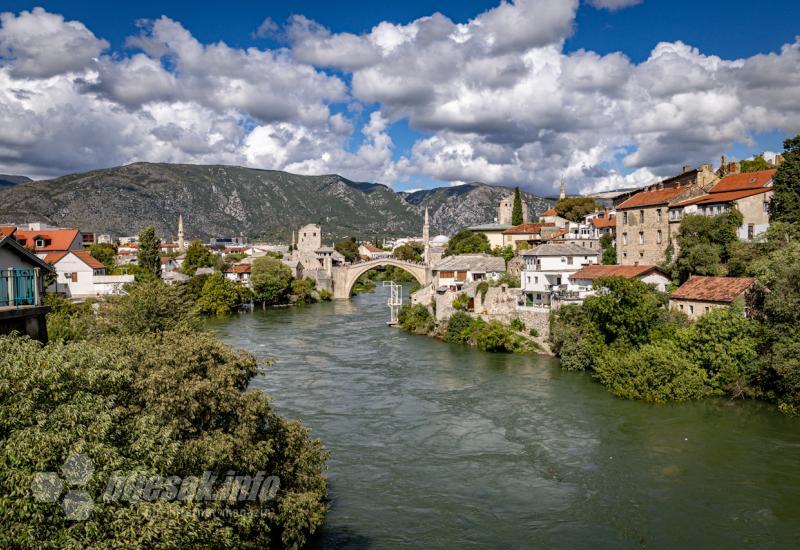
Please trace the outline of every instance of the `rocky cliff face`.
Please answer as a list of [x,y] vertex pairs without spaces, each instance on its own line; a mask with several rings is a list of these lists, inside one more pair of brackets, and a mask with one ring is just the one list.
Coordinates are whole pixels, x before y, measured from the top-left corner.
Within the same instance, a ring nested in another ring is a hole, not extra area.
[[[78,227],[83,230],[118,235],[136,234],[143,226],[153,224],[164,237],[175,236],[179,214],[183,214],[187,236],[201,238],[242,234],[251,238],[259,237],[288,239],[292,229],[311,222],[323,224],[326,240],[349,236],[366,237],[421,234],[423,208],[430,207],[432,232],[450,234],[466,226],[493,221],[499,199],[510,193],[509,189],[477,184],[406,194],[397,193],[385,185],[353,182],[337,175],[301,176],[283,172],[228,166],[135,163],[131,165],[65,176],[51,180],[22,183],[0,192],[0,223],[40,221],[60,226]],[[526,194],[530,207],[538,212],[546,208],[546,200]]]

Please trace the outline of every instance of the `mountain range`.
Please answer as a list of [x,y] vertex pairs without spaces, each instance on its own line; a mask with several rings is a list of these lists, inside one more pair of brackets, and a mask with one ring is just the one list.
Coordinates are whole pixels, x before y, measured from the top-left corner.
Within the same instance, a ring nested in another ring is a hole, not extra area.
[[[467,226],[494,221],[498,202],[514,190],[508,188],[477,183],[400,194],[384,184],[355,182],[337,175],[303,176],[285,172],[232,166],[153,163],[136,163],[128,165],[38,181],[24,181],[0,189],[0,225],[38,221],[54,225],[119,236],[136,234],[142,227],[153,224],[163,237],[175,237],[178,215],[183,214],[187,238],[244,235],[250,238],[288,239],[291,231],[307,223],[321,223],[326,241],[354,235],[358,238],[420,235],[424,209],[429,208],[432,235],[442,233],[450,235]],[[551,205],[551,201],[523,192],[533,218]]]

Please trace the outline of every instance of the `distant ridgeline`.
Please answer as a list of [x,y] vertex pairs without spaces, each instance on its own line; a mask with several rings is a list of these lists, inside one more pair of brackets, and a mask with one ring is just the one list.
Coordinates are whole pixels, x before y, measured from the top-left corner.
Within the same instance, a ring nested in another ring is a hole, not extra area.
[[[326,233],[334,239],[348,236],[371,237],[416,235],[422,225],[422,212],[429,207],[432,232],[452,234],[465,227],[493,221],[499,201],[511,193],[511,189],[478,183],[400,194],[383,184],[353,182],[337,175],[303,176],[283,172],[231,166],[135,163],[130,165],[70,175],[20,186],[0,184],[0,223],[38,221],[60,226],[78,227],[85,231],[123,235],[134,235],[144,226],[153,224],[161,235],[168,237],[174,234],[179,214],[184,216],[187,237],[206,239],[213,236],[244,236],[289,239],[292,229],[309,222],[324,224]],[[523,192],[532,217],[550,207],[550,201]]]

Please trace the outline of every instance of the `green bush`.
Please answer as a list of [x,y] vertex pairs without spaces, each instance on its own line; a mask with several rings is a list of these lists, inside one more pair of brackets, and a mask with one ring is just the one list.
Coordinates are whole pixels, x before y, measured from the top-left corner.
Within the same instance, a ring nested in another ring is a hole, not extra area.
[[300,303],[307,304],[314,303],[317,299],[318,296],[315,292],[315,288],[316,284],[314,280],[308,277],[305,278],[292,280],[291,291],[293,295],[297,297],[297,302]]
[[539,332],[536,328],[531,328],[528,332],[529,335],[533,337],[539,337],[540,333]]
[[466,311],[469,309],[469,305],[470,299],[465,293],[461,292],[454,299],[452,303],[452,307],[457,311]]
[[623,353],[616,351],[606,353],[595,362],[594,369],[597,377],[611,392],[620,397],[628,399],[636,399],[656,403],[662,403],[670,401],[683,401],[701,398],[719,393],[715,391],[708,378],[706,371],[690,361],[678,346],[670,342],[662,342],[657,344],[645,344],[638,349]]
[[241,284],[227,279],[222,273],[217,272],[208,277],[195,304],[195,311],[201,315],[211,315],[222,316],[230,314],[251,298],[251,292]]
[[398,314],[398,320],[401,327],[406,330],[418,334],[426,334],[432,331],[435,326],[435,321],[428,308],[420,304],[412,305],[406,304],[400,310]]
[[471,328],[473,321],[472,317],[468,314],[463,312],[457,312],[449,318],[445,335],[444,340],[451,343],[465,344],[469,341]]
[[293,279],[291,269],[276,258],[267,256],[254,259],[251,269],[251,283],[256,301],[269,305],[283,304],[287,302]]
[[517,318],[513,319],[510,323],[510,327],[515,330],[521,332],[525,331],[525,327],[524,322]]

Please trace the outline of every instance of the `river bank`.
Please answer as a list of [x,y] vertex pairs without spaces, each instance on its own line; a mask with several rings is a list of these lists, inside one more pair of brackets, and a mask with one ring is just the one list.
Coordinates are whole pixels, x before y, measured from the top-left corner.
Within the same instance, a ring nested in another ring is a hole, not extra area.
[[562,372],[557,359],[535,354],[492,354],[387,327],[386,293],[381,288],[348,301],[254,312],[208,322],[218,337],[275,363],[252,380],[250,388],[267,390],[280,413],[303,421],[331,452],[328,474],[331,510],[316,546],[346,548],[460,545],[502,547],[621,547],[794,546],[799,542],[795,523],[800,519],[800,454],[796,422],[763,403],[749,401],[722,408],[717,400],[658,406],[615,398],[584,372]]

